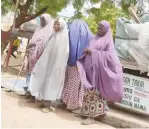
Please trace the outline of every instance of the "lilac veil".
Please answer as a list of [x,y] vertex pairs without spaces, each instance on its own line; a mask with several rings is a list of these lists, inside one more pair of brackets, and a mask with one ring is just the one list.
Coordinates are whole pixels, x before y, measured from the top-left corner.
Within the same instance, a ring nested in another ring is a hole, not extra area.
[[112,34],[109,23],[106,21],[102,21],[101,23],[107,30],[107,32],[105,36],[101,37],[97,36],[93,39],[88,47],[91,51],[91,55],[87,55],[85,54],[78,60],[77,64],[81,79],[82,85],[84,85],[87,89],[96,88],[98,89],[101,96],[108,101],[115,102],[119,102],[122,100],[123,94],[123,76],[122,67],[118,58],[115,51],[113,41]]

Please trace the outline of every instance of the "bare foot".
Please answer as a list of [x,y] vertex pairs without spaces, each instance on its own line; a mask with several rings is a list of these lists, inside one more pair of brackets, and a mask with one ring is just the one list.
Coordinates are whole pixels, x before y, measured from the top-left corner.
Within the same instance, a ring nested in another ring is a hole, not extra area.
[[80,123],[83,125],[88,125],[96,123],[95,122],[94,118],[90,117],[89,117],[82,122]]

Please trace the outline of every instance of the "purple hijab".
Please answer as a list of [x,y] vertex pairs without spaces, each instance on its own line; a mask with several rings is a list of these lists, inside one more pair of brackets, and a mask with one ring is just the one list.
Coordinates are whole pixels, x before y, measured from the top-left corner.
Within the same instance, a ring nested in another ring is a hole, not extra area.
[[99,23],[105,27],[105,28],[107,32],[106,33],[103,37],[99,37],[97,34],[95,37],[91,42],[88,48],[90,51],[91,49],[91,55],[87,55],[85,54],[78,60],[77,64],[80,75],[81,81],[82,83],[87,89],[96,88],[98,89],[101,96],[108,101],[115,102],[119,102],[122,100],[123,94],[123,76],[122,67],[118,58],[115,51],[114,46],[111,29],[110,26],[109,22],[105,21],[103,21]]
[[69,29],[69,43],[70,51],[69,55],[68,64],[70,66],[76,65],[76,63],[79,57],[80,58],[82,56],[84,48],[88,45],[93,35],[88,26],[87,23],[86,23],[82,20],[76,19],[78,20],[75,20],[70,24]]

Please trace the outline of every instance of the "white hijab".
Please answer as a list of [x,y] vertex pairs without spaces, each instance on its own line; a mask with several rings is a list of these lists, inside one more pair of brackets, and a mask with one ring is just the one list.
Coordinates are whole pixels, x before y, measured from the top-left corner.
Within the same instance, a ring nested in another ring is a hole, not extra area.
[[54,33],[47,44],[42,55],[35,66],[31,75],[30,83],[29,85],[29,89],[32,95],[38,97],[38,99],[44,100],[48,100],[55,101],[55,100],[60,98],[64,85],[65,71],[67,63],[69,52],[69,40],[67,27],[66,23],[63,19],[59,19],[60,25],[60,31],[58,32],[54,32]]
[[46,22],[46,25],[43,27],[41,27],[41,25],[38,26],[33,36],[32,35],[31,44],[36,44],[36,43],[39,38],[43,40],[43,43],[47,43],[47,42],[52,34],[53,30],[53,21],[50,15],[48,14],[42,14],[41,17],[45,17],[44,18]]

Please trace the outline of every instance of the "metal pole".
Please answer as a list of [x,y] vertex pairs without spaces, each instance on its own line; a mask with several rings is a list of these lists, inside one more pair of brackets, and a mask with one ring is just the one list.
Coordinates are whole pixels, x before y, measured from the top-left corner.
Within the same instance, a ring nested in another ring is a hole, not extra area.
[[[24,64],[25,56],[26,56],[26,52],[27,48],[26,47],[25,53],[22,64],[17,77],[15,83],[13,87],[12,92],[14,92],[16,84],[17,84],[19,78],[23,68]],[[30,40],[28,40],[27,47],[28,45]],[[28,85],[27,83],[26,86]]]

